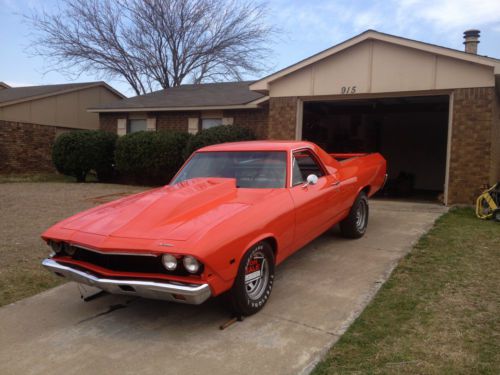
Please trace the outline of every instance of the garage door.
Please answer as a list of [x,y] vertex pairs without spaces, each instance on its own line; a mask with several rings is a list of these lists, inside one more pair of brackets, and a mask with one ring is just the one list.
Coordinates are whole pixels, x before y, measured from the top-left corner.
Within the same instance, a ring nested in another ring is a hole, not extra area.
[[329,152],[379,152],[387,159],[388,165],[389,181],[381,195],[391,197],[420,199],[432,201],[441,200],[445,185],[449,105],[449,96],[422,96],[416,97],[381,98],[365,100],[337,101],[304,101],[302,128],[302,138],[316,143]]

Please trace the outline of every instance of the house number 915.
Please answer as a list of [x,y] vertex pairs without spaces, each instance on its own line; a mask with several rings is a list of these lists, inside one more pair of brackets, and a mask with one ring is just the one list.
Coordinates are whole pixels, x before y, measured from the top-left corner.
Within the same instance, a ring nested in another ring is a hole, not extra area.
[[356,86],[343,86],[341,89],[341,94],[352,94],[356,93]]

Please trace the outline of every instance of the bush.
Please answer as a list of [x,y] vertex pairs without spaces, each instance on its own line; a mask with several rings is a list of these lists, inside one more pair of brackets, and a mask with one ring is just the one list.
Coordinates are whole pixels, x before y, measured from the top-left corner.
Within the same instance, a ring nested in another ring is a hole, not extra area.
[[97,174],[103,178],[107,175],[111,174],[113,169],[114,147],[116,140],[116,135],[101,131],[75,131],[61,134],[55,141],[52,152],[52,159],[55,166],[58,171],[63,174],[75,177],[78,182],[84,182],[90,170],[95,170]]
[[219,143],[243,141],[250,140],[255,140],[256,138],[252,131],[243,127],[235,125],[227,126],[223,125],[203,130],[198,133],[190,139],[186,148],[184,155],[187,158],[193,152],[203,147]]
[[135,182],[145,184],[166,184],[175,174],[184,161],[183,154],[191,135],[187,133],[165,131],[151,132],[146,132],[142,131],[126,135],[118,139],[115,154],[116,166],[119,172],[125,177],[131,179]]
[[103,131],[94,132],[96,139],[96,148],[95,161],[92,169],[95,170],[98,180],[102,182],[109,182],[114,180],[116,172],[115,171],[115,162],[114,158],[116,143],[118,138],[117,134]]

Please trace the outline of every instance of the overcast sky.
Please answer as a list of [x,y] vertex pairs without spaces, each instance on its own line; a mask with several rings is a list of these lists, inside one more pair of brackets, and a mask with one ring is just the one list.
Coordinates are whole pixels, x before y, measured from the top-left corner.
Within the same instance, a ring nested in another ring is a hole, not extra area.
[[[270,0],[270,14],[268,22],[275,22],[284,33],[273,47],[274,51],[270,59],[276,70],[280,69],[369,29],[373,29],[392,34],[461,50],[463,49],[462,32],[467,29],[476,28],[481,30],[480,54],[500,58],[500,0],[377,0],[373,1],[363,0],[340,1],[332,0]],[[28,49],[30,29],[23,22],[20,14],[25,13],[43,3],[45,8],[52,9],[57,4],[57,0],[0,0],[0,81],[4,81],[13,86],[48,84],[72,82],[73,80],[56,72],[45,73],[50,67],[47,61],[30,55]],[[134,95],[127,84],[119,81],[107,81],[128,96]],[[100,79],[94,76],[81,76],[76,80],[81,82]]]

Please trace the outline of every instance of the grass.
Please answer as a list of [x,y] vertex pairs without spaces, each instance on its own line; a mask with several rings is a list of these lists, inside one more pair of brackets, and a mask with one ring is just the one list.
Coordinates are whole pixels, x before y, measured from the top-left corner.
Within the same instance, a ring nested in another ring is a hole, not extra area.
[[[28,183],[37,182],[63,182],[65,183],[70,182],[74,182],[77,180],[73,177],[64,175],[56,173],[32,173],[28,174],[12,174],[0,175],[0,183],[15,183],[30,182]],[[96,176],[90,173],[87,177],[87,182],[96,182],[97,180]]]
[[8,304],[35,294],[64,282],[64,279],[54,276],[43,268],[40,263],[48,254],[50,249],[40,238],[40,234],[50,226],[63,219],[88,208],[144,190],[143,187],[110,184],[42,182],[29,183],[29,181],[0,184],[0,306]]
[[403,259],[371,303],[331,350],[313,372],[314,375],[337,374],[500,374],[500,223],[477,220],[470,208],[457,208],[442,216],[431,231],[421,239],[409,255]]

